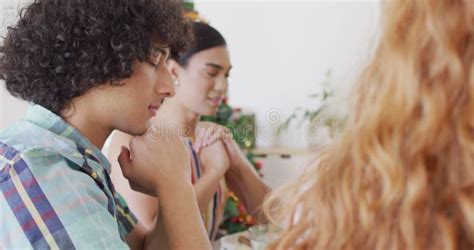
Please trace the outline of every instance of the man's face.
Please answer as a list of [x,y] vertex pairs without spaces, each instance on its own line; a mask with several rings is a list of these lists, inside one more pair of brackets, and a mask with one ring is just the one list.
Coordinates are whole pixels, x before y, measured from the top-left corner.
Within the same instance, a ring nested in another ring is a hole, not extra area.
[[113,86],[108,90],[110,91],[108,105],[112,105],[106,110],[110,110],[111,114],[105,114],[110,122],[112,129],[116,129],[134,135],[139,135],[145,133],[148,127],[148,122],[150,118],[154,116],[162,101],[166,97],[175,96],[174,88],[170,74],[166,66],[169,54],[169,49],[156,48],[147,62],[134,62],[132,76],[121,81],[125,86]]

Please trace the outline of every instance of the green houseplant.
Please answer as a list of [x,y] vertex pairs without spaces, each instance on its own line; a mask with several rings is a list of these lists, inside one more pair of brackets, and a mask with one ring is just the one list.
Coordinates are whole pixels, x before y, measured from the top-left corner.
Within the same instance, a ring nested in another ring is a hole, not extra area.
[[[310,144],[318,144],[318,131],[321,129],[328,129],[329,137],[332,138],[344,127],[346,119],[345,115],[342,116],[334,111],[335,98],[332,74],[332,70],[328,70],[325,74],[324,79],[320,82],[321,90],[318,92],[310,95],[307,97],[316,102],[314,106],[310,108],[296,107],[286,120],[277,127],[277,135],[280,136],[286,131],[295,123],[297,123],[297,127],[301,128],[303,124],[307,123],[308,127],[306,136],[310,138]],[[312,141],[316,139],[316,142]]]

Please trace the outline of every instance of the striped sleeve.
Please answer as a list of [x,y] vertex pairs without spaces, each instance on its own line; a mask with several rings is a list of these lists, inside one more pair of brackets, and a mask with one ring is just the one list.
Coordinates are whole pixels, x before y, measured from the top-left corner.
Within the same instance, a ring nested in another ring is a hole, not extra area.
[[35,152],[34,156],[17,152],[12,148],[3,148],[1,151],[2,159],[0,167],[0,214],[2,218],[2,225],[0,233],[0,240],[5,248],[24,248],[47,249],[52,248],[56,249],[129,248],[121,239],[116,220],[109,212],[107,208],[107,197],[91,178],[83,173],[69,167],[67,163],[61,155]]
[[121,235],[127,235],[132,232],[136,225],[137,225],[138,221],[134,214],[131,212],[125,200],[119,193],[115,192],[115,196],[117,204],[116,205],[117,216],[119,223],[119,229],[121,233]]

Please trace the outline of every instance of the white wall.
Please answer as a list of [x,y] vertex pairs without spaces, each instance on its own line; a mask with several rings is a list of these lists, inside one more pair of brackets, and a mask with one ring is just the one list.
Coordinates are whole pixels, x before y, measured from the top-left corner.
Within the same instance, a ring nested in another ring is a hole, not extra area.
[[275,143],[275,137],[269,138],[277,124],[268,121],[268,117],[284,119],[297,106],[309,107],[316,104],[306,97],[316,91],[328,68],[332,68],[334,81],[338,86],[340,95],[346,94],[373,46],[379,15],[380,3],[376,1],[226,1],[204,1],[196,0],[196,10],[224,35],[228,43],[234,68],[231,73],[229,92],[231,105],[239,106],[256,113],[261,132],[257,142],[261,145],[269,145]]
[[0,92],[0,131],[6,128],[19,119],[23,117],[26,111],[27,106],[27,102],[18,99],[13,97],[5,90],[2,85],[2,92]]
[[[7,127],[15,121],[19,119],[24,115],[26,108],[26,102],[21,101],[13,97],[5,90],[3,81],[0,81],[0,131]],[[6,32],[6,27],[12,24],[17,20],[18,16],[18,12],[20,8],[30,1],[28,0],[0,0],[0,36],[5,36]],[[2,39],[0,39],[0,45],[4,44],[3,43]]]
[[[3,107],[2,109],[3,105],[1,104],[0,104],[0,132],[3,128],[3,119],[2,119],[4,116]],[[3,86],[0,86],[0,102],[3,101],[4,91],[5,91]],[[0,80],[0,84],[3,84],[2,80],[1,82]]]

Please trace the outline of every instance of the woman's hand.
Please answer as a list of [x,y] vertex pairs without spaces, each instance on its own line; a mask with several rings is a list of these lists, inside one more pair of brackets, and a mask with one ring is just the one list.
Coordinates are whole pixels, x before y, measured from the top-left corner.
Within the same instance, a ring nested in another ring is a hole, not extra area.
[[224,153],[228,157],[229,165],[229,170],[232,176],[235,176],[240,173],[241,168],[253,168],[252,164],[248,160],[244,152],[240,148],[236,142],[232,139],[232,135],[231,131],[227,128],[218,124],[210,122],[199,122],[197,129],[197,140],[195,144],[194,149],[198,152],[218,142],[222,143],[225,149]]
[[225,147],[222,141],[220,141],[224,138],[232,136],[231,135],[230,131],[226,128],[222,126],[215,123],[209,122],[199,122],[196,131],[196,141],[193,146],[194,150],[199,154],[205,172],[212,171],[219,174],[223,176],[229,167],[229,161]]
[[[200,138],[201,141],[198,148],[202,151],[214,143],[223,144],[225,150],[225,154],[219,147],[219,155],[224,155],[228,157],[229,167],[225,174],[227,186],[241,198],[243,202],[252,214],[257,214],[265,196],[271,189],[266,185],[244,153],[230,135],[230,131],[221,128],[224,127],[211,123],[202,123],[201,126],[201,132],[203,133]],[[214,156],[210,155],[209,159],[212,160]],[[264,221],[263,217],[258,220]]]
[[201,149],[200,155],[201,161],[203,165],[203,169],[204,173],[212,172],[219,175],[223,177],[229,168],[230,165],[228,156],[224,145],[222,141],[217,141],[213,143],[213,144]]
[[196,181],[194,185],[199,207],[202,212],[207,212],[210,202],[214,196],[221,182],[229,168],[229,159],[223,142],[214,135],[219,134],[222,136],[226,131],[220,129],[219,125],[211,123],[207,123],[205,129],[201,123],[201,128],[197,131],[201,134],[196,135],[198,139],[195,143],[198,147],[194,149],[199,152],[200,158],[203,168],[203,172],[200,178]]
[[199,122],[196,129],[196,141],[193,146],[193,147],[196,152],[200,152],[201,149],[206,147],[220,140],[228,138],[232,138],[232,132],[227,128],[218,124],[210,122]]

